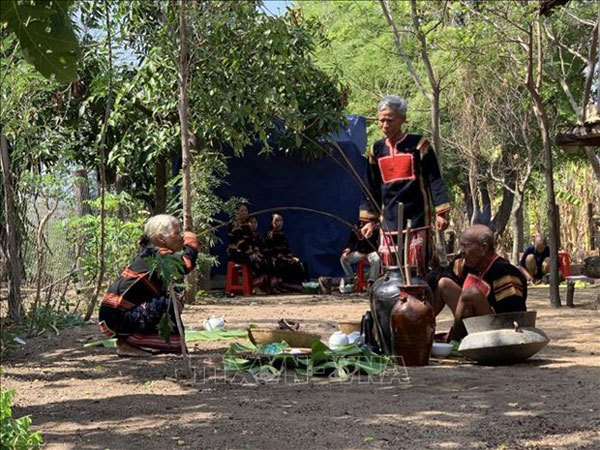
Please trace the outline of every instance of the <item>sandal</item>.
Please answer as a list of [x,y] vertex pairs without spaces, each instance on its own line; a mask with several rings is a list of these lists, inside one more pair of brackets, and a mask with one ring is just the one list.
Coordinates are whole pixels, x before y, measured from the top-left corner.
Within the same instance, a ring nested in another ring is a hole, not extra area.
[[287,329],[288,330],[294,331],[298,331],[300,324],[297,322],[291,320],[287,320],[282,318],[278,322],[279,328],[283,330]]

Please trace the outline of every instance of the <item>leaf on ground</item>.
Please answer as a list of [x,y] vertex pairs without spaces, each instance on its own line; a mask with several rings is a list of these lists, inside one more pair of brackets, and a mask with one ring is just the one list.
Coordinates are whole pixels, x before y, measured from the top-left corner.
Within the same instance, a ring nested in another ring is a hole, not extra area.
[[[230,339],[247,338],[247,330],[235,329],[232,330],[221,330],[199,331],[190,331],[186,332],[186,342],[205,341],[216,341]],[[83,345],[84,348],[104,347],[111,348],[116,347],[116,338],[105,339],[89,342]]]

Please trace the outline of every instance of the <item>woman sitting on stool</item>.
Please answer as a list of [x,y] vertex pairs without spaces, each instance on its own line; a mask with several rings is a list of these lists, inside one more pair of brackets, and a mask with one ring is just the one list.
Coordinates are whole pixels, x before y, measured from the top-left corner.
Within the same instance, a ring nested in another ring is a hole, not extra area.
[[249,266],[252,272],[253,280],[253,293],[259,295],[263,295],[269,292],[270,288],[270,274],[268,258],[264,257],[261,252],[257,250],[257,245],[261,244],[257,240],[257,230],[258,223],[255,217],[249,218],[249,214],[247,206],[243,203],[239,203],[236,208],[236,217],[230,228],[228,235],[228,241],[227,255],[229,260],[239,264],[245,264]]

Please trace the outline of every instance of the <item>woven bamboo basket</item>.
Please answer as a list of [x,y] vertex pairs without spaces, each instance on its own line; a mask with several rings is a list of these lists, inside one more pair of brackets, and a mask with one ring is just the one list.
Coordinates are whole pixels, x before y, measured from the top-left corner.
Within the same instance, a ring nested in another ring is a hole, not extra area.
[[320,339],[320,335],[289,330],[285,330],[269,328],[248,328],[248,335],[251,342],[256,345],[284,341],[288,343],[291,347],[310,348],[313,342]]
[[361,330],[361,322],[359,321],[343,321],[338,323],[339,330],[346,334],[349,334],[356,331],[356,332],[360,332]]

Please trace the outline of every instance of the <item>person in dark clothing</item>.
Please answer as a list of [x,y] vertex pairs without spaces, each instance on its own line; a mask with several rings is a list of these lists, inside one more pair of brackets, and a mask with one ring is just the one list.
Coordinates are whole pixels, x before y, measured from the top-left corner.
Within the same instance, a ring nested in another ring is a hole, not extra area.
[[526,248],[519,262],[519,268],[527,281],[531,281],[535,284],[539,284],[544,276],[550,272],[550,251],[545,238],[539,235],[534,238],[534,243]]
[[[228,232],[228,242],[227,255],[229,260],[239,264],[245,264],[249,266],[252,272],[253,278],[253,292],[258,295],[263,295],[269,292],[271,285],[269,260],[258,249],[257,245],[262,245],[262,241],[258,235],[257,229],[258,223],[256,218],[249,218],[249,211],[245,204],[241,203],[236,206],[236,216]],[[251,222],[255,225],[253,229]]]
[[247,241],[244,245],[244,250],[253,271],[254,276],[261,277],[265,279],[255,284],[255,294],[267,293],[276,290],[276,281],[272,275],[273,270],[270,259],[264,254],[264,240],[258,231],[258,219],[255,217],[249,217],[248,224],[250,233]]
[[344,271],[346,277],[353,277],[354,273],[351,266],[365,259],[369,261],[370,268],[367,283],[369,287],[378,277],[380,270],[381,261],[377,251],[379,244],[379,234],[378,229],[373,233],[369,239],[365,239],[361,231],[361,226],[365,224],[362,220],[357,222],[356,229],[351,232],[348,242],[345,247],[340,258],[340,263]]
[[228,230],[228,240],[227,255],[229,259],[237,263],[247,263],[243,247],[245,242],[250,238],[250,230],[248,224],[249,211],[246,205],[242,203],[236,204],[235,217]]
[[520,270],[498,255],[495,251],[493,231],[484,225],[473,225],[463,232],[460,241],[460,255],[451,266],[436,276],[434,271],[426,278],[434,293],[434,311],[437,316],[446,304],[453,312],[455,321],[447,340],[461,340],[466,334],[462,319],[474,316],[520,311],[526,311],[527,283]]
[[[397,206],[399,202],[404,204],[404,222],[401,227],[405,229],[409,219],[413,228],[430,227],[432,218],[431,203],[435,208],[435,227],[439,230],[444,230],[448,227],[447,213],[451,210],[435,152],[427,139],[420,135],[406,133],[401,129],[406,120],[407,101],[395,95],[389,95],[381,100],[378,106],[379,126],[386,138],[375,142],[369,153],[366,176],[368,191],[360,205],[360,218],[366,221],[361,233],[368,239],[378,225],[381,226],[382,238],[396,235],[398,227]],[[419,235],[413,236],[425,250],[428,260],[431,256],[431,234],[424,231]]]
[[289,246],[283,230],[283,218],[281,214],[276,213],[272,215],[270,229],[266,235],[264,241],[264,252],[270,259],[273,269],[273,276],[279,280],[278,285],[282,288],[297,291],[301,291],[303,282],[308,280],[308,273],[305,263],[298,257],[293,254]]
[[181,258],[183,273],[189,273],[194,267],[201,247],[193,232],[181,233],[180,223],[175,217],[167,215],[158,215],[149,219],[145,226],[138,255],[109,288],[102,301],[99,313],[99,328],[108,337],[117,337],[117,354],[121,356],[137,356],[149,354],[142,349],[153,349],[168,352],[180,352],[180,337],[177,331],[172,335],[168,344],[158,334],[158,325],[165,312],[171,316],[171,320],[175,323],[174,309],[172,305],[165,285],[157,273],[150,271],[147,259],[158,254],[175,254]]

